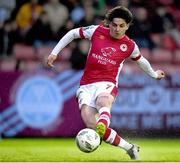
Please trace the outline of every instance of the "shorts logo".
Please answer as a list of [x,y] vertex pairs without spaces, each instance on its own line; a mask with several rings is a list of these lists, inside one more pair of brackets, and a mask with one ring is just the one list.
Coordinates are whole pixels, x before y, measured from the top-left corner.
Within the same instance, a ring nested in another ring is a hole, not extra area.
[[112,56],[113,54],[116,50],[115,48],[111,47],[104,47],[106,48],[102,48],[101,51],[103,55],[103,56],[107,57],[108,56]]
[[121,44],[120,46],[120,50],[124,52],[127,51],[127,45],[125,44]]
[[54,122],[58,117],[61,111],[62,111],[63,97],[60,91],[59,92],[59,87],[54,81],[47,77],[43,76],[36,76],[27,80],[23,83],[22,84],[18,90],[17,95],[16,102],[16,106],[20,117],[23,121],[24,123],[33,128],[37,128],[38,129],[46,127]]
[[108,89],[113,85],[108,84],[107,85],[106,89]]

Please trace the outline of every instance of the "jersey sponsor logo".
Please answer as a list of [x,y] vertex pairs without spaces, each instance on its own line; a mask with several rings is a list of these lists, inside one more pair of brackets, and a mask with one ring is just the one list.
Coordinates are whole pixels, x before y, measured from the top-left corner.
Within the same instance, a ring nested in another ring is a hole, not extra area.
[[103,55],[103,56],[107,57],[108,56],[112,56],[113,54],[116,50],[115,48],[111,47],[104,47],[106,48],[102,48],[101,51]]
[[127,51],[127,45],[125,44],[121,44],[120,46],[120,50],[124,52]]
[[98,63],[105,65],[108,63],[113,64],[111,65],[116,65],[116,61],[110,59],[100,55],[98,55],[94,53],[92,53],[92,57],[98,60]]

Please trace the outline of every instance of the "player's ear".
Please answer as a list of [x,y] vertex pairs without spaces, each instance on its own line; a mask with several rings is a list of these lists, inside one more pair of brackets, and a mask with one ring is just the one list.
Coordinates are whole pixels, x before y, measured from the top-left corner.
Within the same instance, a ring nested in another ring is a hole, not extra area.
[[129,23],[127,24],[126,25],[126,30],[128,30],[130,25]]

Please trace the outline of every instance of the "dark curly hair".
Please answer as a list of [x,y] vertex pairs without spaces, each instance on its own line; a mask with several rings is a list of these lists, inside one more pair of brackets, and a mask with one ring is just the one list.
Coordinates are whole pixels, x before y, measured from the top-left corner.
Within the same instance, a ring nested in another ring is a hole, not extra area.
[[124,19],[127,24],[131,24],[132,20],[133,20],[133,16],[131,12],[126,7],[120,6],[118,6],[110,10],[109,11],[105,16],[105,19],[103,21],[104,25],[108,27],[110,22],[113,22],[111,21],[115,18],[120,18]]

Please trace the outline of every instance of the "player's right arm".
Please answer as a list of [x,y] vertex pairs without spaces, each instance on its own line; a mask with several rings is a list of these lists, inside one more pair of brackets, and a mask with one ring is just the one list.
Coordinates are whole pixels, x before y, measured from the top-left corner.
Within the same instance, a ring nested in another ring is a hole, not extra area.
[[50,67],[54,67],[53,62],[54,64],[54,62],[57,58],[58,55],[63,48],[75,39],[80,38],[85,39],[83,38],[87,38],[90,39],[92,35],[97,27],[97,26],[92,25],[92,26],[87,27],[83,27],[70,30],[68,33],[63,36],[54,48],[49,56],[48,55],[47,61],[47,65]]
[[48,55],[47,61],[47,65],[50,67],[54,67],[53,62],[54,64],[54,62],[57,58],[58,55],[61,50],[73,40],[79,38],[80,38],[79,29],[80,28],[78,28],[70,30],[67,34],[63,36],[54,48],[49,56]]

